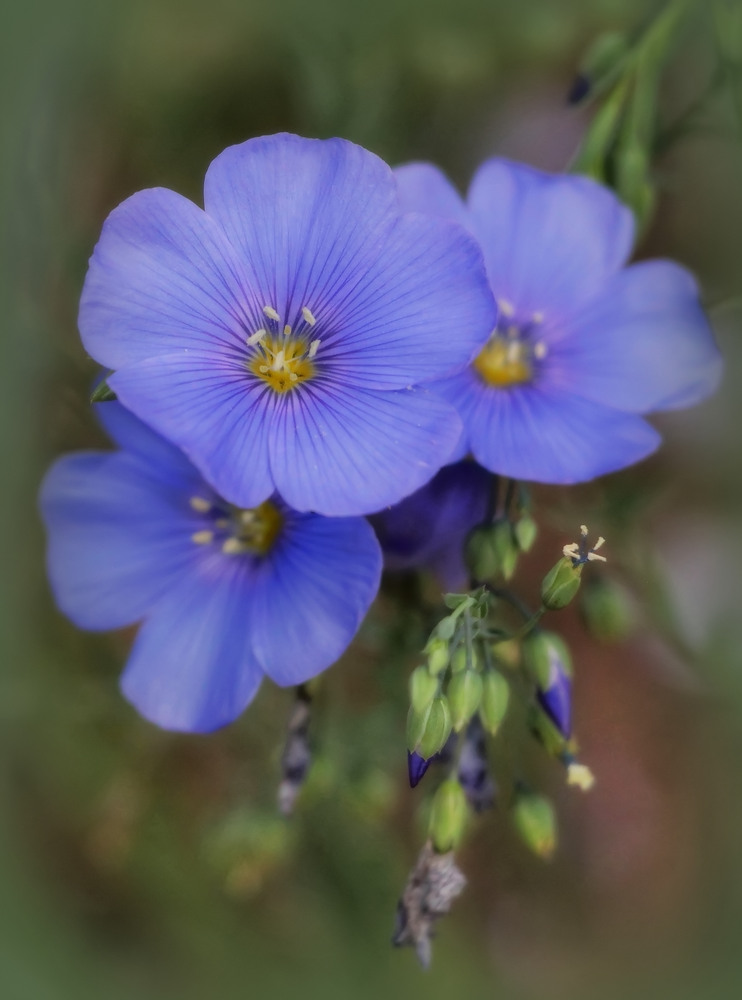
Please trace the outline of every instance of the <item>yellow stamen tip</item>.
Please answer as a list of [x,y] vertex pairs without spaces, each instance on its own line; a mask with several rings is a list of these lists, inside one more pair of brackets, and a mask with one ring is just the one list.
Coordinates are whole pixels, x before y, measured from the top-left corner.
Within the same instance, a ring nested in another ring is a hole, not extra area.
[[262,312],[270,319],[276,321],[280,319],[278,312],[272,307],[268,305],[264,305]]
[[595,778],[590,768],[585,765],[574,762],[569,764],[567,771],[567,784],[572,787],[576,787],[585,792],[590,791],[593,787],[595,783]]
[[213,531],[207,530],[202,530],[191,534],[191,540],[195,543],[201,545],[210,544],[214,539],[214,535]]
[[192,509],[200,513],[206,513],[211,510],[211,502],[205,498],[198,496],[194,496],[190,498],[189,503]]
[[314,326],[316,323],[316,318],[308,307],[304,306],[301,311],[304,319],[310,326]]

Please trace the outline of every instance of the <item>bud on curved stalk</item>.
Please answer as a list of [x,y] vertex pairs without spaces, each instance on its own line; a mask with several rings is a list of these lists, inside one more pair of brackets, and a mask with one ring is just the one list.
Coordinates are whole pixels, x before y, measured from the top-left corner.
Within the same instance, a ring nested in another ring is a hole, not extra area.
[[410,676],[409,685],[410,698],[412,707],[418,714],[423,713],[431,704],[438,690],[438,678],[432,675],[426,666],[417,666]]
[[449,778],[438,787],[433,799],[430,820],[430,836],[436,851],[442,853],[454,850],[460,845],[465,829],[468,812],[468,805],[465,793],[457,780]]
[[629,52],[629,44],[625,35],[617,32],[606,32],[598,37],[586,52],[567,98],[569,104],[577,104],[607,88],[617,77]]
[[449,645],[447,641],[441,638],[433,637],[427,643],[424,651],[428,654],[428,663],[427,668],[430,674],[436,676],[445,670],[448,665],[449,659]]
[[452,722],[450,709],[448,701],[445,697],[441,696],[434,699],[430,707],[424,731],[418,745],[413,748],[423,757],[427,759],[440,752],[447,741],[452,729]]
[[510,691],[508,683],[502,675],[495,671],[488,671],[484,676],[482,683],[482,695],[479,710],[479,716],[484,727],[490,735],[495,735],[498,731],[506,714],[509,702]]
[[519,551],[511,524],[508,520],[500,520],[493,524],[480,526],[472,531],[467,540],[465,551],[466,564],[475,580],[491,580],[499,574],[509,581],[516,567]]
[[460,673],[469,669],[476,671],[481,670],[481,656],[475,644],[472,648],[470,654],[467,650],[466,644],[462,642],[454,651],[451,657],[451,672],[455,675]]
[[465,670],[454,675],[448,685],[447,694],[451,712],[453,729],[457,732],[461,731],[469,722],[478,709],[483,694],[483,682],[480,674],[473,670]]
[[512,809],[512,818],[516,829],[523,842],[535,853],[546,861],[552,858],[557,845],[557,825],[554,807],[548,798],[534,792],[520,791],[516,796]]

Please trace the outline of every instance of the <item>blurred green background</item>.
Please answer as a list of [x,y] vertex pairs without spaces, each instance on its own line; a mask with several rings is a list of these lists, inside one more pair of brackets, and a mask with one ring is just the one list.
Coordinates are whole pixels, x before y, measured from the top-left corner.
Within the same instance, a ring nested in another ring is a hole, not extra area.
[[[658,457],[603,484],[537,496],[545,536],[517,581],[527,595],[582,520],[602,531],[637,610],[638,629],[622,644],[589,640],[571,612],[564,617],[577,662],[577,718],[585,755],[599,782],[589,798],[565,789],[549,764],[534,767],[559,800],[563,834],[558,858],[546,868],[512,839],[501,811],[479,822],[459,860],[471,884],[439,931],[432,974],[420,973],[411,954],[390,949],[395,903],[423,835],[405,776],[403,739],[407,674],[420,643],[420,622],[400,607],[405,589],[392,583],[353,649],[321,685],[316,722],[317,764],[298,812],[290,824],[278,819],[274,805],[280,747],[291,696],[266,686],[242,720],[210,738],[157,733],[123,702],[116,687],[129,636],[80,635],[55,611],[46,587],[35,495],[46,464],[60,452],[101,443],[85,399],[94,368],[79,344],[75,311],[86,263],[106,214],[132,191],[162,184],[198,200],[205,167],[225,145],[276,130],[351,138],[393,162],[434,159],[463,186],[480,159],[499,152],[552,170],[565,168],[591,115],[564,102],[582,53],[600,31],[637,28],[657,7],[640,0],[378,0],[139,0],[98,4],[33,2],[6,5],[2,41],[3,309],[0,404],[3,471],[2,680],[0,708],[6,789],[0,860],[0,995],[5,1000],[118,997],[401,998],[736,996],[742,988],[742,795],[742,640],[739,428],[742,420],[742,156],[732,90],[719,86],[656,162],[660,209],[640,253],[674,257],[696,270],[728,365],[723,391],[702,407],[661,420],[667,443]],[[717,64],[714,41],[703,18],[682,42],[662,84],[661,120],[671,125],[704,92]]]

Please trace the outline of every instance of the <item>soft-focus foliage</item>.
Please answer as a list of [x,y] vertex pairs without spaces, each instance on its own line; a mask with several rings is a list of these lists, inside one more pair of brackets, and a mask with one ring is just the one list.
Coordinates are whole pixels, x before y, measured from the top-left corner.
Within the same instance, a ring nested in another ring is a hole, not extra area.
[[[395,3],[137,0],[128,4],[15,4],[3,32],[5,301],[0,429],[3,441],[5,550],[2,601],[4,758],[9,762],[9,823],[3,831],[3,953],[0,992],[9,997],[276,997],[543,996],[730,996],[740,989],[738,941],[742,913],[740,764],[742,752],[739,589],[742,477],[733,430],[740,422],[742,163],[739,146],[742,37],[735,3],[700,4],[698,20],[681,40],[660,87],[654,219],[638,249],[639,257],[673,257],[696,273],[729,371],[718,398],[694,410],[656,421],[667,444],[642,467],[567,493],[538,490],[535,508],[551,513],[532,552],[518,560],[518,588],[537,600],[541,580],[581,521],[608,537],[610,583],[631,608],[628,638],[609,646],[599,625],[584,633],[576,600],[558,619],[575,658],[574,714],[597,786],[588,798],[563,785],[563,775],[534,751],[533,774],[558,802],[559,846],[549,869],[518,843],[503,809],[479,819],[458,860],[470,883],[437,937],[434,974],[423,979],[411,956],[389,950],[394,905],[428,827],[415,828],[403,743],[408,677],[439,611],[439,588],[404,575],[390,580],[352,655],[328,674],[315,696],[315,764],[291,824],[277,816],[278,757],[292,703],[286,693],[264,689],[239,723],[209,739],[163,734],[139,719],[118,694],[117,679],[131,636],[82,636],[54,611],[43,575],[42,544],[34,497],[45,465],[62,452],[105,445],[85,403],[94,366],[79,347],[75,313],[88,258],[108,212],[133,192],[157,184],[198,201],[206,165],[227,145],[280,130],[357,141],[391,162],[435,161],[462,190],[478,163],[494,154],[561,171],[576,152],[596,104],[568,107],[564,100],[584,53],[603,30],[631,34],[656,8],[642,0],[533,0],[525,5],[471,0]],[[542,837],[547,809],[540,806],[519,819]],[[728,90],[714,77],[717,24]],[[605,601],[582,614],[613,629]]]

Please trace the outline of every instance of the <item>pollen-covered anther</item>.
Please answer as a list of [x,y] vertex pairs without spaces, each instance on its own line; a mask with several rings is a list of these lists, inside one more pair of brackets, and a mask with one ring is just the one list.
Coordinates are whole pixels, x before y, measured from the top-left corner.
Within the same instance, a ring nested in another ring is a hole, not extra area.
[[589,533],[586,525],[580,525],[580,541],[568,544],[563,547],[563,554],[565,558],[571,559],[575,566],[582,565],[589,561],[596,561],[607,562],[606,558],[597,551],[605,544],[605,540],[601,535],[597,540],[594,546],[589,547],[587,539]]
[[214,541],[214,532],[210,530],[201,530],[191,534],[191,540],[198,545],[207,545]]
[[546,357],[547,353],[547,344],[543,341],[539,341],[534,344],[533,353],[534,357],[538,360],[542,360]]
[[567,768],[567,785],[579,788],[581,791],[586,792],[591,790],[595,783],[595,778],[593,773],[590,768],[583,764],[576,762],[571,762]]
[[304,319],[310,326],[314,326],[316,323],[316,319],[313,313],[308,307],[304,306],[301,311]]
[[211,502],[205,498],[200,496],[194,496],[189,499],[189,506],[195,511],[201,513],[206,513],[210,511],[212,507]]
[[239,554],[244,552],[247,550],[245,544],[239,539],[235,537],[231,537],[222,542],[221,550],[224,554],[233,555]]
[[514,306],[507,300],[503,299],[498,299],[497,302],[500,312],[505,318],[510,318],[514,316],[515,312]]
[[320,346],[321,342],[319,339],[317,339],[311,342],[308,354],[308,359],[313,359],[316,355]]
[[247,346],[253,346],[262,343],[268,334],[268,332],[264,329],[261,328],[257,330],[247,338]]
[[262,310],[266,317],[276,322],[280,321],[280,317],[278,313],[273,307],[269,305],[265,305]]

